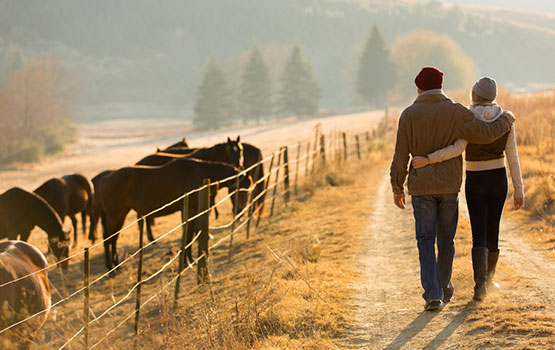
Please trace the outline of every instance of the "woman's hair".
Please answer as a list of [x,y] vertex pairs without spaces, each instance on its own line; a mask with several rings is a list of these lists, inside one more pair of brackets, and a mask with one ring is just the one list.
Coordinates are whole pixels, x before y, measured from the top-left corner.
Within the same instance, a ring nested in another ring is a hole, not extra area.
[[492,103],[493,101],[494,100],[490,100],[483,97],[474,92],[475,91],[471,89],[470,94],[471,101],[474,106],[474,104],[487,103]]

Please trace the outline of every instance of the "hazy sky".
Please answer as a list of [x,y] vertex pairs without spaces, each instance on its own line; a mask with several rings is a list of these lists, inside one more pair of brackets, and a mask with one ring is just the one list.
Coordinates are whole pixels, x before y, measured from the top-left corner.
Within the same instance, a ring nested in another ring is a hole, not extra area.
[[510,8],[542,12],[555,14],[555,0],[440,0],[440,2],[445,3],[452,3],[477,5],[488,6],[493,6],[505,8]]

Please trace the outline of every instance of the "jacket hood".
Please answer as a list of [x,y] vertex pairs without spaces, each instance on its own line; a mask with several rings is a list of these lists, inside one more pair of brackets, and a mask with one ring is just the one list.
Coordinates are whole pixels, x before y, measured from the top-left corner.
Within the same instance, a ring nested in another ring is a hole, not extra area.
[[471,105],[470,109],[478,119],[487,122],[492,122],[498,119],[503,113],[503,109],[499,105],[495,104],[481,104],[479,105]]

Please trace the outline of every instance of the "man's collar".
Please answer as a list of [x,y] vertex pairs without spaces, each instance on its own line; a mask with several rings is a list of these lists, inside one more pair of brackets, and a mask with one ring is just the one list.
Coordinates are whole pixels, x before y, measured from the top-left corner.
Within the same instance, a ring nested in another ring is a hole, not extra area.
[[426,90],[421,93],[420,95],[424,95],[439,94],[445,95],[442,89],[429,89],[431,90]]
[[438,90],[428,90],[418,95],[414,102],[414,103],[427,102],[433,102],[449,100],[451,99],[445,95],[441,89],[436,89]]

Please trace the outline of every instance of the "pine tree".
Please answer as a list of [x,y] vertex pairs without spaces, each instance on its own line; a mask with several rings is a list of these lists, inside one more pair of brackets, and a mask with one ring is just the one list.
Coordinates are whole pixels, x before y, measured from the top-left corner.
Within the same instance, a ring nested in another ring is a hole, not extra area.
[[263,57],[258,48],[254,47],[250,55],[249,59],[242,76],[242,82],[239,97],[240,109],[245,123],[249,120],[255,120],[259,123],[261,118],[269,116],[272,110],[272,101],[271,82],[268,68],[264,61]]
[[194,108],[195,116],[194,123],[197,128],[203,130],[210,129],[214,129],[219,127],[226,123],[226,117],[230,115],[231,106],[230,95],[223,71],[215,61],[211,61],[206,68],[201,82],[198,88],[197,102]]
[[299,117],[305,115],[313,115],[317,113],[319,108],[318,103],[321,96],[321,90],[316,79],[312,66],[303,58],[300,47],[296,45],[293,50],[291,56],[285,66],[283,74],[281,78],[280,105],[280,112],[284,114],[291,114]]
[[367,41],[362,55],[360,59],[359,68],[357,78],[357,91],[361,98],[370,105],[374,105],[381,108],[387,104],[386,97],[387,90],[392,88],[395,84],[395,67],[390,59],[389,51],[386,46],[386,43],[381,32],[375,23]]

